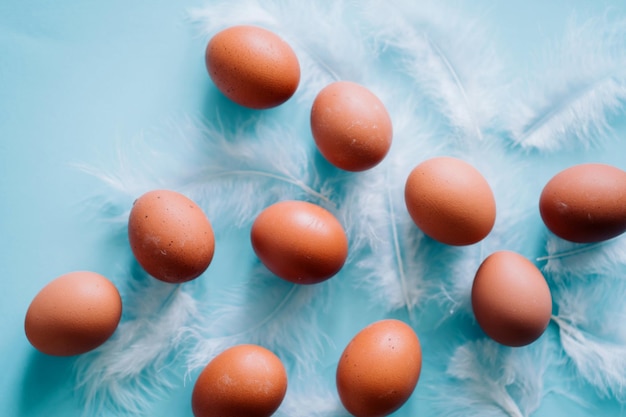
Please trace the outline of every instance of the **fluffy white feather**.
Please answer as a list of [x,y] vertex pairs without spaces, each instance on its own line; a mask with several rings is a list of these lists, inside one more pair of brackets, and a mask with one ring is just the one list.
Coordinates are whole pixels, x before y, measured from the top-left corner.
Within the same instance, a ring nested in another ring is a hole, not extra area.
[[514,349],[503,346],[489,339],[483,339],[465,343],[456,349],[447,366],[446,374],[455,388],[452,392],[442,390],[438,387],[430,387],[434,396],[434,405],[439,415],[450,417],[503,417],[527,417],[539,407],[543,396],[544,376],[549,364],[549,353],[546,342],[541,339],[529,346]]
[[626,293],[626,285],[623,280],[616,279],[612,276],[592,275],[587,277],[570,277],[553,287],[553,298],[558,307],[558,312],[552,319],[560,327],[560,338],[563,349],[580,376],[595,388],[602,397],[616,399],[622,403],[626,403],[626,331],[623,325],[626,313],[622,296]]
[[588,148],[604,142],[611,129],[609,121],[612,115],[623,111],[626,98],[626,23],[623,19],[614,20],[595,17],[583,22],[578,19],[571,19],[562,40],[555,45],[547,47],[535,72],[521,84],[512,96],[512,107],[505,112],[509,116],[507,124],[512,141],[523,148],[551,151],[576,147]]
[[541,262],[545,262],[543,269],[546,273],[550,273],[557,279],[559,275],[570,274],[577,274],[581,276],[591,274],[604,274],[608,273],[616,267],[620,265],[626,265],[626,235],[622,235],[613,239],[597,243],[589,244],[579,244],[567,241],[550,234],[547,239],[546,248],[547,255],[538,258],[537,260]]
[[263,265],[259,264],[243,284],[229,288],[225,288],[204,300],[200,313],[195,321],[181,330],[181,343],[188,348],[186,355],[188,374],[203,367],[214,357],[227,348],[242,343],[255,343],[270,349],[284,361],[291,375],[313,373],[320,356],[329,342],[328,338],[320,328],[317,318],[327,309],[328,294],[332,281],[306,286],[288,283],[270,273]]
[[348,176],[341,188],[343,197],[339,201],[338,214],[350,238],[351,264],[355,267],[351,276],[355,285],[366,289],[376,303],[388,311],[407,309],[410,315],[422,298],[426,289],[425,277],[430,251],[423,235],[411,220],[404,202],[404,185],[409,172],[421,161],[442,151],[445,143],[432,123],[420,115],[420,106],[412,94],[402,95],[402,91],[391,85],[378,83],[374,89],[376,93],[386,105],[391,116],[394,130],[393,141],[389,153],[379,165],[369,170]]
[[194,283],[175,285],[163,283],[142,274],[139,278],[130,280],[127,285],[119,284],[123,288],[124,314],[123,319],[112,338],[98,348],[79,357],[76,362],[77,387],[84,395],[86,415],[99,415],[106,410],[129,413],[133,415],[147,415],[150,411],[150,402],[171,385],[172,377],[176,372],[171,368],[175,358],[172,354],[178,346],[177,339],[181,328],[197,315],[197,302],[190,293]]
[[459,135],[465,138],[483,138],[485,132],[495,121],[499,103],[498,95],[503,91],[501,68],[494,46],[485,32],[486,23],[459,11],[458,7],[448,6],[440,1],[400,2],[383,2],[372,0],[364,8],[366,17],[373,28],[370,34],[382,52],[389,49],[396,53],[394,61],[399,63],[399,69],[412,79],[420,92],[436,105],[434,114],[444,117],[450,127]]
[[278,0],[239,0],[211,2],[210,6],[191,10],[190,19],[198,24],[203,35],[208,38],[212,36],[220,30],[232,25],[251,24],[264,27],[276,33],[289,43],[296,53],[300,62],[302,76],[297,96],[302,100],[311,100],[321,88],[333,81],[348,80],[359,82],[368,71],[375,56],[368,51],[363,41],[364,37],[356,26],[349,23],[354,10],[350,6],[352,2],[344,0],[328,2],[313,1],[294,4]]
[[348,417],[350,416],[341,403],[337,391],[327,383],[317,370],[314,374],[308,375],[306,378],[290,379],[287,393],[283,402],[277,412],[275,417]]
[[[300,134],[296,126],[284,126],[263,115],[246,119],[236,117],[231,121],[233,126],[224,126],[217,114],[215,122],[203,121],[190,118],[174,123],[158,135],[142,136],[135,146],[120,146],[117,167],[108,171],[86,166],[80,168],[93,175],[110,187],[106,197],[95,197],[98,204],[105,206],[107,211],[114,214],[117,222],[126,223],[133,200],[146,191],[157,188],[167,188],[183,193],[192,199],[204,209],[216,230],[231,227],[242,227],[250,224],[258,213],[269,204],[285,199],[303,199],[312,201],[331,209],[334,207],[330,184],[318,174],[312,143]],[[255,197],[251,198],[232,198],[233,195]]]

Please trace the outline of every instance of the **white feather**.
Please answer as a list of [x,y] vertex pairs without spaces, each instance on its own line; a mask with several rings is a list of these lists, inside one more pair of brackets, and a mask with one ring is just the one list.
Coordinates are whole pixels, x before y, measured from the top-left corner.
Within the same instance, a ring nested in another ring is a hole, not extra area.
[[339,201],[338,214],[345,227],[350,240],[350,248],[354,269],[351,275],[354,285],[366,289],[376,303],[388,311],[407,309],[410,316],[426,291],[425,277],[430,250],[423,235],[411,220],[404,202],[404,185],[409,172],[423,159],[442,150],[445,143],[430,122],[419,115],[419,105],[411,94],[403,96],[394,86],[378,83],[373,89],[386,105],[391,116],[393,127],[393,141],[389,153],[379,165],[367,171],[356,173],[345,179],[342,189],[343,198]]
[[559,275],[570,274],[577,274],[581,276],[593,274],[605,274],[612,270],[617,266],[626,265],[626,235],[622,235],[613,239],[597,243],[589,244],[580,244],[566,241],[554,235],[550,234],[547,239],[546,248],[547,255],[538,258],[537,260],[545,263],[543,270],[547,273],[553,274],[556,279]]
[[[106,197],[96,196],[95,201],[115,216],[118,222],[125,224],[134,199],[145,192],[157,188],[166,188],[183,193],[202,207],[216,229],[249,225],[262,209],[274,202],[286,199],[301,199],[313,201],[330,209],[334,207],[329,184],[319,174],[313,155],[314,150],[311,143],[301,136],[295,128],[281,125],[264,116],[232,121],[234,127],[225,127],[218,116],[216,122],[200,121],[190,118],[174,123],[158,135],[142,136],[135,146],[120,146],[117,167],[107,171],[82,165],[82,170],[100,179],[110,189]],[[233,195],[242,196],[254,196],[254,198],[232,198]]]
[[450,127],[461,137],[482,139],[487,128],[492,127],[498,110],[498,96],[503,90],[501,80],[501,67],[494,48],[485,32],[486,23],[459,12],[458,7],[448,6],[440,1],[400,2],[383,2],[374,0],[368,2],[365,8],[366,18],[373,27],[371,36],[382,51],[390,49],[396,53],[399,69],[413,79],[420,92],[435,104],[436,114],[444,117]]
[[581,23],[578,19],[571,19],[563,39],[554,46],[549,47],[541,57],[541,63],[529,79],[522,83],[512,97],[512,107],[505,113],[510,116],[507,123],[512,141],[523,148],[551,151],[576,147],[588,148],[603,143],[610,132],[609,116],[623,111],[626,98],[626,21],[595,17]]
[[453,391],[444,391],[439,387],[431,387],[434,397],[434,405],[439,414],[448,417],[503,417],[527,417],[539,407],[543,396],[544,376],[549,364],[549,354],[546,343],[541,339],[531,345],[521,348],[511,348],[503,346],[489,339],[483,339],[465,343],[456,349],[447,366],[446,374],[454,387]]
[[77,387],[84,395],[86,415],[99,415],[105,410],[130,413],[134,415],[145,415],[149,413],[151,402],[172,385],[172,377],[177,374],[172,367],[174,360],[173,354],[178,347],[177,340],[181,328],[197,315],[197,302],[189,292],[195,284],[191,283],[177,285],[167,284],[143,275],[141,278],[131,281],[123,293],[124,309],[123,319],[112,338],[98,348],[79,357],[76,362]]
[[342,80],[361,81],[375,58],[367,49],[363,41],[364,37],[356,26],[347,23],[354,12],[350,8],[350,2],[343,0],[329,2],[313,1],[302,2],[297,5],[278,0],[239,0],[211,2],[210,6],[191,10],[190,19],[198,24],[203,35],[209,38],[220,30],[233,25],[248,24],[257,25],[271,30],[283,38],[294,50],[300,62],[301,70],[301,80],[298,94],[300,101],[312,99],[319,90],[331,82]]
[[331,386],[321,376],[317,369],[316,372],[305,377],[307,378],[294,378],[290,379],[286,397],[277,412],[275,417],[349,417],[350,415],[345,409],[341,403],[336,389],[331,389]]
[[205,366],[214,357],[227,348],[241,343],[255,343],[270,349],[284,361],[291,375],[310,373],[315,369],[320,357],[330,340],[320,328],[317,318],[327,309],[330,281],[314,285],[304,285],[292,284],[282,280],[269,272],[265,267],[259,264],[255,269],[248,280],[241,285],[222,289],[203,302],[204,307],[195,321],[181,330],[181,343],[189,348],[186,355],[188,374]]
[[626,314],[626,308],[623,301],[626,293],[626,283],[611,276],[592,275],[585,278],[572,277],[557,284],[553,289],[553,298],[558,307],[558,312],[553,318],[560,328],[561,345],[579,375],[596,389],[600,396],[615,399],[622,403],[626,403],[626,331],[623,325]]

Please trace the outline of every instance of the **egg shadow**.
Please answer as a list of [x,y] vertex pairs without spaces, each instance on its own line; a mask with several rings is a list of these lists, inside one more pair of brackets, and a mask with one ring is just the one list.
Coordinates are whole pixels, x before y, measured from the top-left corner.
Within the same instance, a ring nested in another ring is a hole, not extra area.
[[48,415],[50,411],[58,406],[59,396],[70,397],[73,395],[73,389],[72,372],[77,356],[61,357],[47,355],[35,350],[31,354],[26,367],[23,372],[23,377],[21,383],[19,407],[20,415]]

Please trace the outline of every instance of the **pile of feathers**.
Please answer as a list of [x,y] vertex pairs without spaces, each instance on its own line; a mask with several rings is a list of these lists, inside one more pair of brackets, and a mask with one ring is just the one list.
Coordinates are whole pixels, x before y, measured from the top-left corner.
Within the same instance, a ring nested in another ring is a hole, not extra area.
[[[206,40],[225,27],[247,23],[269,29],[291,44],[300,62],[303,76],[296,94],[278,109],[255,111],[232,104],[210,85],[213,104],[201,117],[191,115],[119,146],[119,165],[99,168],[86,163],[82,169],[104,181],[107,192],[95,197],[114,237],[125,243],[129,210],[137,197],[152,189],[170,189],[185,194],[204,209],[216,232],[216,263],[195,281],[173,286],[150,278],[133,261],[123,262],[114,280],[126,305],[120,326],[110,341],[77,359],[76,382],[94,416],[107,409],[137,415],[150,414],[151,404],[176,387],[191,383],[202,368],[222,350],[239,343],[257,343],[275,352],[286,364],[290,386],[277,416],[336,417],[345,415],[334,386],[334,370],[342,348],[357,331],[374,320],[393,317],[410,324],[422,342],[424,366],[416,391],[397,415],[460,416],[540,416],[544,407],[562,403],[597,416],[600,409],[618,412],[626,401],[626,329],[621,320],[626,314],[626,235],[598,244],[572,244],[549,233],[539,218],[538,195],[549,178],[565,167],[582,162],[602,162],[621,141],[614,126],[626,103],[626,20],[611,13],[583,18],[572,16],[561,35],[534,46],[536,61],[517,66],[489,27],[489,19],[443,1],[328,1],[235,0],[210,2],[205,8],[190,10],[187,22]],[[287,199],[305,200],[324,206],[340,220],[349,238],[350,253],[343,270],[332,279],[316,285],[297,285],[278,279],[258,262],[249,245],[248,233],[256,215],[272,203]],[[498,209],[494,229],[482,242],[464,247],[445,246],[425,236],[411,220],[404,204],[404,180],[417,163],[438,155],[456,156],[474,165],[492,186]],[[511,348],[495,343],[480,330],[472,314],[470,295],[475,272],[485,256],[497,250],[511,250],[526,256],[540,268],[550,287],[554,307],[551,322],[543,336],[527,347]],[[393,122],[393,144],[381,164],[364,172],[345,172],[323,161],[315,148],[308,124],[312,101],[324,86],[341,79],[365,85],[384,102]],[[612,163],[625,170],[626,158]]]

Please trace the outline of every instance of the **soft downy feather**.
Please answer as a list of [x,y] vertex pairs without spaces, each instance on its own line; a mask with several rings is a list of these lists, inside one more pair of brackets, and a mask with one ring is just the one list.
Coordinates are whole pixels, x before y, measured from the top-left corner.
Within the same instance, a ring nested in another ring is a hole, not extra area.
[[623,276],[590,274],[586,276],[564,274],[552,287],[554,302],[558,307],[558,311],[552,320],[560,327],[561,346],[580,377],[596,389],[599,395],[604,398],[614,398],[622,404],[626,403],[626,332],[623,325],[626,315],[623,297],[626,292],[626,281]]
[[[75,364],[77,387],[84,396],[85,406],[85,415],[99,415],[105,410],[111,410],[132,415],[148,415],[150,410],[150,402],[171,386],[173,377],[177,373],[171,368],[176,359],[174,353],[178,347],[177,340],[181,327],[197,315],[198,304],[192,295],[194,283],[174,285],[158,281],[141,272],[137,266],[135,276],[123,284],[118,284],[122,289],[124,305],[123,319],[112,338],[96,349],[81,356]],[[124,274],[125,279],[132,274]]]
[[302,76],[297,94],[299,101],[310,101],[324,87],[333,81],[348,80],[359,82],[367,71],[376,56],[368,51],[357,28],[347,24],[347,17],[352,13],[350,7],[352,2],[345,0],[328,2],[312,1],[295,4],[278,0],[238,0],[211,2],[208,7],[192,9],[189,14],[192,21],[197,23],[203,36],[210,37],[219,31],[233,25],[249,24],[261,26],[278,34],[293,48],[300,62]]
[[277,417],[350,417],[351,415],[344,408],[340,400],[336,389],[332,389],[326,381],[319,373],[321,372],[317,371],[304,377],[295,379],[295,378],[290,379],[287,393],[283,402],[275,415]]
[[440,416],[452,417],[527,417],[538,408],[543,397],[544,375],[550,363],[550,354],[544,337],[531,345],[521,348],[509,348],[486,338],[467,342],[457,348],[448,363],[446,375],[454,387],[453,392],[445,392],[436,386],[430,387],[434,397],[434,406]]
[[411,317],[415,308],[422,299],[427,287],[425,278],[430,251],[423,235],[411,220],[404,202],[404,185],[409,172],[424,158],[438,153],[443,149],[435,125],[419,115],[420,105],[413,95],[404,93],[390,85],[381,85],[374,89],[389,111],[393,126],[393,140],[389,153],[379,165],[367,171],[355,173],[348,178],[342,188],[343,197],[339,202],[338,214],[349,236],[354,268],[351,274],[351,279],[355,286],[366,289],[374,302],[389,312],[405,308]]
[[542,270],[555,276],[566,274],[577,274],[581,276],[589,274],[608,274],[620,265],[626,265],[626,234],[617,237],[612,239],[596,243],[586,244],[573,243],[562,239],[550,233],[547,238],[546,247],[547,254],[536,259],[538,262],[545,262]]
[[[189,117],[177,122],[173,122],[158,134],[142,135],[133,146],[119,147],[117,167],[108,171],[82,165],[81,169],[102,181],[110,190],[106,197],[96,197],[96,203],[106,207],[107,212],[114,214],[117,221],[125,225],[134,200],[146,191],[158,188],[166,188],[183,193],[203,208],[216,231],[232,226],[243,227],[250,224],[258,213],[269,204],[285,199],[306,199],[330,208],[336,204],[331,201],[331,188],[321,175],[312,157],[313,147],[299,132],[297,127],[281,125],[262,115],[249,118],[237,117],[232,121],[233,127],[224,125],[218,113],[215,121],[200,120]],[[254,195],[256,198],[229,198],[236,195]]]
[[389,49],[396,53],[394,62],[399,62],[398,69],[408,75],[415,83],[417,89],[435,105],[435,115],[444,119],[449,127],[459,136],[474,139],[482,139],[486,130],[493,128],[499,106],[498,95],[503,93],[501,69],[494,46],[485,32],[485,23],[459,12],[458,7],[448,6],[440,1],[400,2],[382,2],[374,0],[368,2],[364,8],[367,21],[372,27],[371,37],[381,53]]
[[205,300],[199,312],[198,319],[181,330],[180,343],[186,347],[187,369],[188,375],[207,365],[209,361],[224,350],[237,344],[248,343],[258,344],[271,350],[281,358],[288,369],[290,375],[299,375],[312,374],[324,349],[330,341],[320,328],[317,318],[328,309],[329,292],[333,282],[328,281],[315,285],[298,285],[281,280],[266,269],[262,264],[258,263],[251,273],[249,278],[239,285],[217,291]]
[[561,41],[555,45],[547,47],[535,72],[521,82],[512,97],[511,106],[506,112],[507,118],[506,125],[513,143],[525,149],[535,149],[541,151],[556,151],[575,147],[590,148],[604,142],[610,131],[610,116],[623,111],[626,98],[626,23],[622,20],[613,21],[607,16],[600,18],[595,17],[581,23],[579,19],[572,18]]

